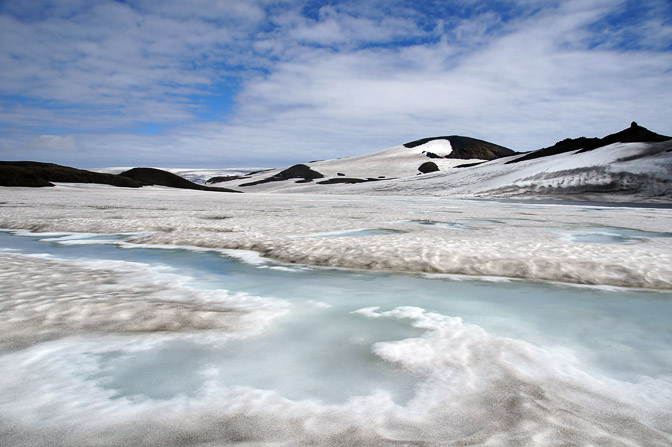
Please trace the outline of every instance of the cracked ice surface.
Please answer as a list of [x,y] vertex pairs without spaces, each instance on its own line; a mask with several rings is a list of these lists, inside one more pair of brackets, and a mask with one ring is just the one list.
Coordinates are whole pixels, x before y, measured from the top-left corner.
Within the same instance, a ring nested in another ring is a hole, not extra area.
[[43,232],[144,233],[130,240],[135,244],[253,250],[281,262],[350,268],[519,278],[599,285],[667,289],[672,287],[672,209],[614,207],[567,204],[563,205],[457,200],[430,197],[285,195],[235,194],[178,190],[154,187],[131,190],[95,185],[61,185],[47,189],[4,188],[0,203],[0,227]]

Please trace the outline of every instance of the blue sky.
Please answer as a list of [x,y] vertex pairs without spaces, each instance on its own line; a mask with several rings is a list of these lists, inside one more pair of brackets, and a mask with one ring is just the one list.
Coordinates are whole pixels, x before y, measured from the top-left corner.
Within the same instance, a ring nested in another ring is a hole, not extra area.
[[632,120],[660,133],[672,135],[672,3],[668,0],[518,0],[392,1],[148,0],[0,0],[0,159],[48,161],[82,167],[130,166],[197,167],[275,166],[372,152],[423,137],[456,134],[477,137],[521,151],[542,148],[566,137],[601,136],[626,128]]

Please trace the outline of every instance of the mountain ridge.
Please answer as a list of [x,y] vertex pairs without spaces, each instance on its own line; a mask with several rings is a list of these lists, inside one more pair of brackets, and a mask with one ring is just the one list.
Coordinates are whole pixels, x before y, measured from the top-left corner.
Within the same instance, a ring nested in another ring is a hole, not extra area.
[[507,162],[507,164],[517,163],[523,161],[574,151],[578,151],[578,153],[588,152],[607,145],[619,142],[660,142],[672,139],[672,137],[661,135],[651,131],[633,121],[629,128],[601,138],[594,137],[590,138],[583,137],[575,138],[568,138],[558,142],[552,146],[533,151],[519,158]]

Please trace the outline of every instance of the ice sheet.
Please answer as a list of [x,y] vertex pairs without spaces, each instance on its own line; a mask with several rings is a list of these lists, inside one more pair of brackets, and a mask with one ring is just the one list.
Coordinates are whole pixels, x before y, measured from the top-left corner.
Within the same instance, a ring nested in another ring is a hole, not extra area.
[[[646,233],[672,233],[672,211],[667,209],[512,203],[488,201],[465,201],[426,197],[394,197],[232,194],[153,188],[131,189],[61,185],[50,189],[5,188],[1,205],[0,227],[32,230],[42,232],[143,233],[127,242],[155,246],[189,246],[207,249],[238,249],[249,250],[282,262],[348,268],[505,277],[615,286],[672,289],[672,237],[648,237]],[[600,244],[589,241],[572,241],[572,235],[580,234],[583,228],[610,228],[623,232],[640,232],[635,243]],[[292,236],[324,234],[348,234],[348,237],[298,238]],[[364,234],[349,233],[363,228],[370,231]],[[429,217],[432,225],[421,225]]]
[[460,445],[622,445],[667,446],[672,440],[672,384],[668,373],[672,365],[669,293],[625,290],[613,291],[514,281],[498,283],[321,269],[272,269],[273,265],[226,260],[217,252],[133,248],[120,250],[109,244],[69,244],[78,234],[52,236],[3,237],[3,244],[16,250],[0,256],[0,314],[5,342],[0,357],[0,443],[15,446],[127,445],[150,446],[171,445]]

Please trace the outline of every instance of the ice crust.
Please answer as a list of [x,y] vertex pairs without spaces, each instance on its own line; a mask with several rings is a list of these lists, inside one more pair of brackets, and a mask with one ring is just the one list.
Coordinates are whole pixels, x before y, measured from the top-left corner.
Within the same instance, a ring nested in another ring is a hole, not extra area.
[[[286,263],[349,268],[502,277],[624,287],[672,289],[672,237],[660,237],[660,233],[672,233],[672,210],[668,209],[535,204],[456,200],[427,197],[382,197],[291,194],[252,194],[236,195],[152,187],[134,190],[100,186],[64,185],[38,191],[24,188],[6,188],[2,190],[0,227],[41,232],[142,233],[129,242],[146,246],[187,246],[211,249],[244,249]],[[583,234],[597,229],[605,231],[640,231],[659,235],[623,239],[622,243],[574,242]],[[332,237],[296,237],[327,234]],[[365,228],[368,232],[350,233]]]
[[2,304],[0,311],[0,350],[22,348],[39,342],[80,334],[188,333],[194,331],[218,330],[234,334],[255,333],[264,329],[269,320],[285,312],[284,306],[271,300],[238,294],[230,294],[225,290],[200,290],[186,285],[184,277],[142,264],[122,261],[61,261],[42,256],[10,253],[0,255],[0,277]]

